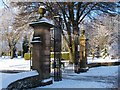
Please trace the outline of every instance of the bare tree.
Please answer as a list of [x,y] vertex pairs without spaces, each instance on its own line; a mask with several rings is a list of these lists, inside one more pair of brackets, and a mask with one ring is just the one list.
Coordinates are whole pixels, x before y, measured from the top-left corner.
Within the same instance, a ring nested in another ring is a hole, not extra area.
[[2,13],[4,14],[1,16],[1,23],[0,27],[1,27],[3,33],[2,38],[3,40],[7,42],[6,48],[8,44],[9,48],[9,49],[11,56],[11,58],[14,58],[15,57],[15,53],[17,48],[16,49],[16,45],[23,34],[24,33],[22,29],[21,31],[21,27],[15,28],[13,24],[14,22],[15,17],[17,13],[17,10],[16,12],[14,8],[9,8],[11,7],[7,8],[6,10],[6,7]]
[[[20,25],[21,24],[16,24],[15,28],[16,27],[21,27],[25,25],[32,20],[38,19],[39,16],[38,15],[37,11],[39,6],[41,5],[45,5],[48,11],[47,16],[48,18],[52,18],[53,20],[53,16],[58,15],[60,15],[62,17],[64,25],[64,30],[68,31],[67,32],[67,36],[62,30],[62,34],[66,42],[66,46],[67,46],[70,53],[70,62],[74,62],[77,58],[76,53],[77,55],[77,47],[79,43],[78,42],[76,38],[79,36],[80,29],[79,29],[81,24],[82,24],[84,20],[93,19],[97,19],[95,18],[96,14],[97,16],[101,14],[102,13],[106,14],[110,14],[114,15],[119,13],[116,10],[116,9],[119,4],[120,3],[104,2],[12,2],[12,3],[14,7],[18,7],[20,10],[20,12],[17,18],[15,20],[17,21],[14,23],[18,23],[19,20],[19,23],[23,23]],[[24,18],[24,22],[23,20]]]
[[[90,48],[89,46],[90,50],[92,48],[96,49],[96,46],[99,46],[100,50],[104,49],[106,47],[108,48],[108,52],[111,54],[115,54],[115,52],[112,52],[117,49],[118,49],[118,45],[115,50],[115,47],[114,49],[110,47],[114,47],[115,43],[117,44],[118,42],[118,21],[117,17],[119,16],[100,15],[103,17],[99,17],[98,20],[94,20],[91,24],[91,22],[88,23],[87,21],[86,26],[86,30],[88,30],[87,32],[87,36],[91,39],[89,40]],[[94,27],[89,27],[92,26]]]

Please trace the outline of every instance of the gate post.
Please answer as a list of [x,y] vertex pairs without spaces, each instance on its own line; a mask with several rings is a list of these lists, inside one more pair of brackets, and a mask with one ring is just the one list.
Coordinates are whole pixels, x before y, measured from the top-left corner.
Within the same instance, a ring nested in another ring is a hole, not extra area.
[[49,20],[44,17],[44,15],[46,11],[44,7],[40,7],[39,10],[39,12],[41,15],[40,19],[31,23],[30,26],[34,28],[34,33],[33,38],[31,44],[33,44],[32,53],[32,68],[33,70],[37,70],[39,74],[39,78],[41,81],[47,79],[51,78],[50,77],[50,28],[54,26],[53,25]]
[[62,76],[61,65],[61,31],[62,33],[61,26],[62,25],[61,20],[62,18],[59,16],[54,16],[54,21],[56,25],[55,24],[54,31],[54,65],[55,63],[54,72],[54,81],[61,81],[62,80]]
[[82,30],[80,38],[80,67],[79,65],[80,69],[79,67],[79,72],[86,72],[88,70],[87,63],[87,40],[85,36],[85,30]]

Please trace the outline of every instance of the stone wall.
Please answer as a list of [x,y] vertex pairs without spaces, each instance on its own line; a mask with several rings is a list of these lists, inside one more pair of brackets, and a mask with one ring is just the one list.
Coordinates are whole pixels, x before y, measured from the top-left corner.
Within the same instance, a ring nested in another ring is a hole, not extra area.
[[20,89],[21,90],[25,89],[29,89],[42,86],[48,85],[53,83],[52,80],[48,81],[49,82],[44,82],[40,81],[39,77],[41,76],[37,75],[35,76],[29,77],[18,80],[14,82],[9,85],[8,85],[7,89],[10,90],[14,90],[12,89],[19,90]]

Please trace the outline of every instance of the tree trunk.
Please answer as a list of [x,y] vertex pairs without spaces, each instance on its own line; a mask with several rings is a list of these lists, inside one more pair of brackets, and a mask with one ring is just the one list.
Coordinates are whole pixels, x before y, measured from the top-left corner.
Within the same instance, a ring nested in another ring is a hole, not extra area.
[[74,49],[73,44],[74,44],[73,42],[71,47],[70,48],[69,43],[68,44],[65,38],[63,38],[65,42],[65,44],[69,52],[69,57],[70,61],[69,59],[70,63],[71,63],[75,62],[73,61],[74,59]]
[[[68,40],[67,42],[65,35],[64,37],[64,33],[63,35],[65,40],[65,44],[69,52],[70,63],[73,63],[78,62],[79,59],[78,56],[79,55],[78,48],[79,43],[78,38],[78,29],[79,31],[78,27],[78,23],[75,23],[73,26],[73,30],[74,32],[73,33],[74,37],[72,37],[71,28],[70,30],[70,25],[69,24],[67,25],[68,35]],[[69,41],[69,42],[68,43],[68,41]]]
[[71,50],[70,48],[69,51],[69,55],[70,61],[68,62],[73,63],[74,58],[73,54],[74,55],[72,51]]
[[72,47],[68,47],[70,60],[70,64],[73,64],[74,62],[75,55],[74,57],[75,54],[74,53],[75,48],[74,50],[74,42],[72,40]]
[[79,60],[79,53],[78,49],[79,41],[79,32],[78,23],[74,21],[73,28],[74,40],[74,64],[78,64]]
[[78,35],[75,35],[74,40],[74,55],[75,59],[74,57],[74,63],[78,63],[79,59],[79,55],[78,46],[79,44]]
[[11,51],[11,59],[13,59],[14,58],[13,51],[12,49]]
[[15,56],[16,58],[16,50],[15,46],[11,46],[10,51],[10,55],[12,60]]
[[74,46],[74,41],[72,39],[71,33],[69,33],[69,43],[70,41],[68,48],[69,53],[70,63],[73,64],[74,60],[74,49],[75,51]]

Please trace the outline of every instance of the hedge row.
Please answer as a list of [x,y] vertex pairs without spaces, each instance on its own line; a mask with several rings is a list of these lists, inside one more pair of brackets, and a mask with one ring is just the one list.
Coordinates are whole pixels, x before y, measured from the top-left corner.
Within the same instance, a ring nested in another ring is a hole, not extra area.
[[[65,60],[69,60],[69,52],[61,52],[62,56],[60,57]],[[51,52],[51,58],[54,58],[54,52]]]
[[[67,52],[62,52],[61,55],[62,53],[61,59],[68,60],[69,60],[69,53]],[[31,53],[25,53],[24,58],[26,60],[30,60],[30,57],[33,56],[29,54]],[[51,53],[50,57],[53,58],[54,58],[54,52],[51,52]]]

